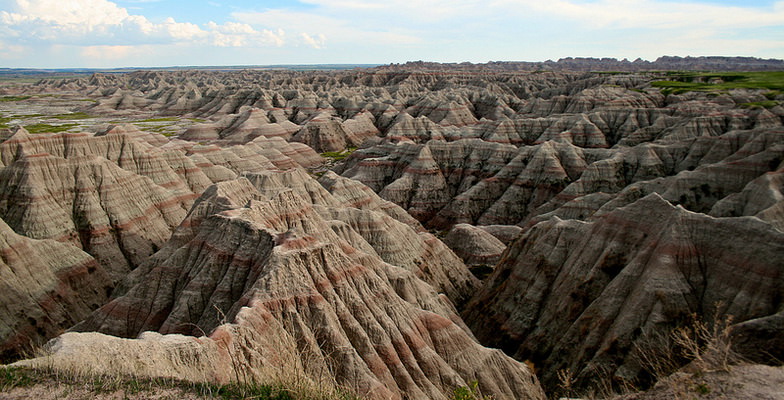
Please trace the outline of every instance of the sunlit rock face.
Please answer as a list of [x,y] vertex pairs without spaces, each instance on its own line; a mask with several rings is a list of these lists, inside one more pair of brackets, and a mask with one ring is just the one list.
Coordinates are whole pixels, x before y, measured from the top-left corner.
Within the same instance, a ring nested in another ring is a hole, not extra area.
[[146,330],[194,335],[210,334],[209,341],[218,341],[250,377],[296,355],[292,362],[304,375],[315,378],[326,370],[339,382],[373,398],[448,398],[454,388],[478,380],[481,392],[507,398],[545,398],[529,369],[499,351],[480,347],[457,314],[453,302],[463,302],[479,285],[457,256],[435,238],[395,218],[396,207],[335,174],[327,174],[320,183],[298,170],[245,175],[239,179],[220,183],[205,192],[167,245],[127,278],[127,293],[103,307],[75,328],[80,331],[96,331],[131,338]]

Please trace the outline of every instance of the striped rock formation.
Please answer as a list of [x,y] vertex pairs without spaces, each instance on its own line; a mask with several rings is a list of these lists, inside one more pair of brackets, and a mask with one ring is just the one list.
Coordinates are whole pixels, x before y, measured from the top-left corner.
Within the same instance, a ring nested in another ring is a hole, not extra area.
[[4,357],[28,350],[29,343],[40,344],[78,322],[107,301],[116,284],[165,244],[186,216],[195,199],[214,182],[234,179],[243,172],[318,165],[322,160],[313,150],[299,144],[291,145],[281,139],[259,138],[245,145],[222,148],[197,145],[182,141],[171,141],[160,135],[149,134],[125,125],[99,133],[30,134],[21,127],[0,145],[0,216],[7,246],[3,282],[7,286],[0,344]]
[[514,241],[480,291],[467,306],[463,316],[478,338],[487,345],[501,348],[521,360],[530,360],[537,366],[546,387],[554,388],[558,385],[557,371],[571,369],[582,386],[596,384],[596,374],[607,373],[609,377],[634,382],[645,377],[643,358],[637,352],[657,338],[668,338],[670,330],[686,322],[694,313],[709,322],[731,315],[736,323],[779,313],[784,292],[784,270],[780,261],[784,255],[784,233],[754,217],[716,218],[674,206],[655,193],[587,222],[551,218],[532,227]]
[[479,227],[466,224],[457,224],[451,229],[443,239],[444,243],[448,246],[469,266],[494,266],[500,259],[503,252],[506,248],[505,244],[488,232]]
[[305,152],[280,140],[261,138],[246,145],[224,148],[187,144],[178,146],[159,135],[146,134],[129,127],[116,127],[98,134],[29,134],[22,128],[0,145],[0,157],[6,166],[0,170],[0,215],[18,233],[37,239],[49,238],[71,243],[93,255],[110,273],[116,282],[162,246],[185,216],[196,197],[213,182],[233,179],[243,172],[260,172],[270,169],[301,167],[300,163],[313,166],[321,159],[310,148]]
[[0,220],[0,293],[0,357],[4,361],[18,357],[21,353],[30,352],[50,338],[58,335],[105,303],[113,286],[110,276],[97,261],[89,255],[70,245],[52,240],[35,240],[16,234],[4,221]]
[[[244,375],[261,379],[264,372],[285,365],[314,380],[325,375],[369,398],[403,398],[446,399],[454,388],[476,380],[482,393],[505,398],[545,398],[534,376],[524,365],[513,361],[499,351],[487,349],[477,343],[443,293],[456,302],[476,290],[476,281],[453,253],[431,235],[417,231],[384,211],[390,204],[367,192],[349,193],[357,184],[329,173],[321,184],[299,171],[252,174],[213,186],[199,199],[170,242],[128,278],[126,293],[100,309],[75,328],[80,331],[97,331],[130,338],[150,329],[165,334],[210,335],[198,340],[208,346],[217,343],[222,361]],[[349,205],[363,198],[358,209]]]

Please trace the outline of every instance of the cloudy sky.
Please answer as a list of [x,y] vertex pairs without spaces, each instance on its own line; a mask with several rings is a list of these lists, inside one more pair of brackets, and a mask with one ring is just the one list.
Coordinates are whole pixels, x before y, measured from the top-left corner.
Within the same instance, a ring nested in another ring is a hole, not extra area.
[[737,55],[784,59],[784,1],[720,0],[665,1],[659,0],[382,0],[263,0],[213,1],[135,0],[0,0],[0,67],[130,67],[190,65],[245,65],[346,63],[389,63],[419,60],[446,62],[485,62],[493,60],[542,61],[564,57],[602,57],[654,59],[662,55]]

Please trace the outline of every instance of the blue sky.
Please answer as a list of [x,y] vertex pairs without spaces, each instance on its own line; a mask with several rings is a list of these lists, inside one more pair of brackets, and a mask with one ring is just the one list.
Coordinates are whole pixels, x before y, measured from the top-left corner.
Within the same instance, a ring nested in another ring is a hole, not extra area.
[[390,63],[421,60],[445,62],[536,61],[566,57],[602,57],[654,59],[662,55],[737,55],[784,59],[784,1],[760,1],[698,0],[690,1],[630,0],[435,0],[416,2],[400,0],[369,1],[361,0],[242,1],[106,0],[0,0],[0,67],[135,67],[187,65],[240,65],[346,63]]

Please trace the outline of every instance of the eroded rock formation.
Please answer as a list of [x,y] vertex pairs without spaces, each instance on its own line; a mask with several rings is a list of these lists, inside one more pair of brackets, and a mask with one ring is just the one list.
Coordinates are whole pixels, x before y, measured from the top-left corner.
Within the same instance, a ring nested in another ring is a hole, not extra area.
[[[670,329],[687,321],[693,313],[707,319],[731,315],[736,323],[779,313],[784,292],[781,257],[784,252],[784,233],[755,217],[715,218],[674,206],[655,193],[587,222],[553,218],[535,225],[512,243],[486,284],[472,300],[463,315],[483,343],[504,349],[518,358],[532,360],[540,369],[545,383],[555,388],[557,370],[570,369],[586,385],[599,373],[609,369],[611,376],[633,381],[642,375],[642,361],[635,352],[654,336],[667,337]],[[750,241],[737,241],[738,237],[756,238]]]
[[[133,269],[114,292],[115,298],[78,327],[132,338],[146,330],[160,331],[133,342],[128,360],[142,360],[147,352],[183,346],[198,363],[232,372],[207,371],[209,379],[226,380],[245,374],[261,379],[263,369],[289,363],[296,373],[313,379],[324,374],[373,397],[443,398],[454,387],[478,379],[481,392],[502,398],[542,396],[526,369],[501,354],[476,345],[466,325],[473,328],[482,342],[502,349],[520,361],[531,360],[548,388],[557,387],[557,371],[568,369],[587,387],[598,371],[623,380],[645,379],[636,349],[652,336],[664,337],[694,312],[707,320],[733,314],[737,347],[757,362],[780,360],[783,239],[784,97],[777,91],[753,88],[712,91],[661,90],[654,82],[674,77],[651,69],[726,67],[732,58],[663,58],[655,62],[565,58],[557,62],[442,65],[420,62],[361,70],[326,72],[260,71],[207,72],[151,71],[43,81],[27,88],[33,93],[60,91],[95,99],[85,112],[120,119],[139,113],[201,120],[172,139],[122,126],[95,134],[30,135],[23,130],[2,133],[0,214],[17,233],[37,238],[55,238],[84,249],[98,260],[117,279]],[[458,257],[426,229],[440,232],[467,264],[491,270],[497,257],[502,260],[483,284],[472,276]],[[94,338],[108,355],[121,339],[69,333],[62,341],[78,348]],[[778,60],[745,59],[743,64],[758,70],[781,64]],[[317,152],[332,152],[334,173],[326,170]],[[176,360],[160,360],[174,375],[186,377]],[[633,73],[590,73],[604,67]],[[722,83],[721,77],[708,77],[702,83]]]
[[180,224],[194,200],[204,189],[214,182],[235,178],[238,173],[314,164],[318,156],[311,150],[303,153],[285,142],[262,138],[246,145],[223,148],[195,145],[187,142],[177,145],[159,135],[147,134],[129,127],[116,127],[99,134],[30,134],[22,128],[0,145],[0,155],[5,166],[0,172],[0,215],[18,233],[37,239],[49,238],[71,243],[93,255],[110,273],[116,282],[161,247],[169,238],[174,228]]
[[[459,303],[475,290],[477,283],[459,259],[431,234],[419,232],[385,212],[386,202],[368,193],[348,195],[337,174],[327,175],[323,186],[299,170],[249,175],[213,186],[197,201],[187,219],[165,247],[129,276],[127,293],[103,307],[75,329],[131,337],[149,329],[164,333],[209,334],[235,356],[243,373],[253,376],[286,360],[314,379],[326,370],[341,383],[373,398],[446,398],[453,388],[477,379],[481,392],[507,398],[543,398],[531,371],[497,351],[480,347],[458,316],[452,303],[432,288],[437,288]],[[348,206],[352,198],[370,198],[358,208]],[[335,197],[324,187],[343,188]]]
[[0,220],[0,295],[0,357],[5,361],[19,356],[20,352],[30,352],[50,338],[59,334],[84,318],[107,301],[113,285],[109,275],[98,262],[89,255],[72,246],[52,240],[35,240],[16,234],[4,221]]

